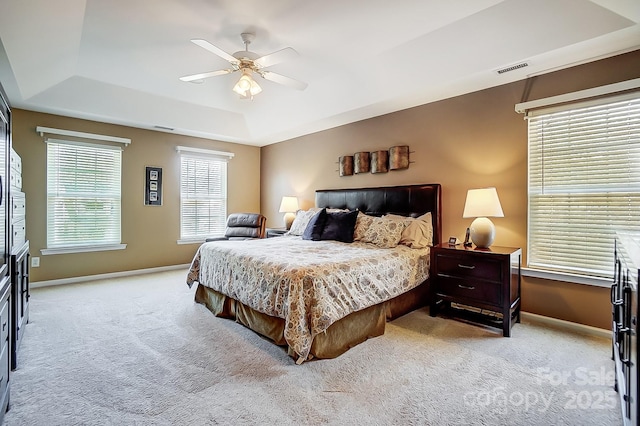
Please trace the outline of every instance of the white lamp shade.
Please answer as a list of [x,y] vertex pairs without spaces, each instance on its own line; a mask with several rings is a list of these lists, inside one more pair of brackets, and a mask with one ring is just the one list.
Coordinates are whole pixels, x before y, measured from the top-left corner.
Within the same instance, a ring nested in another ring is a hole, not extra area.
[[468,190],[463,214],[463,218],[476,218],[469,227],[471,240],[478,248],[488,248],[493,243],[495,236],[495,226],[488,217],[505,217],[496,190],[493,186],[489,188],[474,189]]
[[279,209],[279,212],[283,213],[287,212],[291,212],[291,213],[295,212],[299,209],[297,197],[289,196],[283,196],[282,199]]
[[497,193],[496,188],[490,187],[491,188],[472,189],[468,190],[463,214],[463,218],[490,217],[505,217]]
[[289,230],[295,218],[295,213],[299,208],[298,204],[298,200],[296,197],[288,196],[284,196],[282,199],[279,210],[280,213],[285,213],[284,218],[285,229]]

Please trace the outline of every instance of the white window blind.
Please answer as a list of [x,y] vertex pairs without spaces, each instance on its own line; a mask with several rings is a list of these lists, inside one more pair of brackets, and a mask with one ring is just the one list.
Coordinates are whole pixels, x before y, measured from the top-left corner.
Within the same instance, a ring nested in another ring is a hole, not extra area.
[[197,152],[181,151],[181,173],[180,192],[181,232],[180,239],[185,240],[194,240],[224,235],[227,215],[227,157],[215,155],[204,155]]
[[122,151],[119,147],[48,139],[47,144],[47,246],[49,249],[120,244],[121,240],[121,163]]
[[640,231],[640,94],[636,93],[632,98],[628,96],[578,104],[534,112],[529,118],[529,212],[528,267],[536,269],[543,269],[592,276],[612,276],[615,231]]

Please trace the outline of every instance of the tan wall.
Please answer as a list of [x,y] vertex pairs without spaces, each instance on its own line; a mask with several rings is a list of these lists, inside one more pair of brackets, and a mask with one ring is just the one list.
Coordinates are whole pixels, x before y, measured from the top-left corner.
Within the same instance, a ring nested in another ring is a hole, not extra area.
[[[441,183],[443,190],[443,232],[445,237],[456,236],[462,239],[470,220],[461,218],[467,189],[495,185],[506,217],[493,220],[497,228],[496,245],[521,247],[526,250],[527,220],[527,125],[522,115],[513,111],[516,103],[640,77],[640,50],[631,53],[538,77],[527,82],[521,81],[401,111],[264,147],[261,158],[261,209],[268,219],[268,226],[282,226],[282,214],[277,212],[282,195],[299,196],[303,209],[314,204],[314,191],[318,189],[367,187],[425,183]],[[604,328],[610,327],[610,311],[608,289],[546,280],[524,278],[522,290],[523,310],[530,312]],[[337,157],[360,151],[372,151],[396,145],[410,145],[411,163],[409,169],[381,174],[366,174],[338,177]]]
[[[248,211],[260,212],[260,149],[256,147],[170,134],[14,109],[13,114],[13,147],[23,160],[23,188],[27,201],[26,230],[32,256],[40,256],[40,267],[31,269],[31,281],[40,281],[189,263],[199,244],[178,245],[179,233],[179,158],[175,148],[179,145],[233,152],[235,156],[228,164],[228,212]],[[41,256],[40,249],[46,248],[46,145],[41,137],[35,130],[36,126],[41,126],[130,138],[133,142],[123,151],[122,192],[122,242],[128,245],[125,250],[59,255]],[[163,206],[143,206],[143,196],[145,166],[163,167]]]

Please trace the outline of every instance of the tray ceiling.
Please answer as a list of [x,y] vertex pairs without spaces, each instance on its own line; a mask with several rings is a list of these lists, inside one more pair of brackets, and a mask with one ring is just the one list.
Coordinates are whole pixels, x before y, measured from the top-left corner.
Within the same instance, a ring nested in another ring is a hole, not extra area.
[[[156,0],[31,0],[0,3],[0,78],[13,107],[111,123],[260,146],[457,95],[515,81],[538,74],[640,48],[640,7],[637,0],[463,0],[453,1],[431,0],[365,0],[316,2],[293,0],[256,1]],[[309,83],[306,90],[298,91],[258,78],[263,91],[252,100],[241,100],[232,90],[239,73],[213,77],[200,84],[181,82],[180,76],[228,67],[224,60],[188,41],[202,37],[229,53],[244,49],[239,33],[249,30],[257,34],[251,50],[263,55],[291,46],[301,55],[268,69]],[[529,66],[499,75],[496,70],[526,61]]]

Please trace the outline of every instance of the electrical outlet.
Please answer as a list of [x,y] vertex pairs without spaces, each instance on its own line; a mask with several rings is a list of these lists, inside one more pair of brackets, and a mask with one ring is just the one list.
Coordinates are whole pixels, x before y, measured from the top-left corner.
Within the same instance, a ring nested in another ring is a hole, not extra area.
[[32,267],[36,268],[40,266],[40,258],[38,257],[32,257],[31,260],[31,267]]

